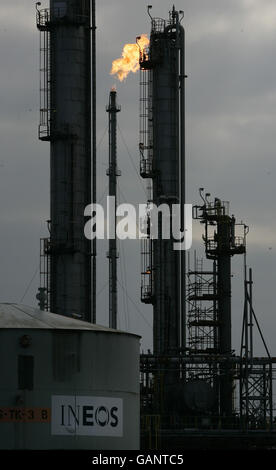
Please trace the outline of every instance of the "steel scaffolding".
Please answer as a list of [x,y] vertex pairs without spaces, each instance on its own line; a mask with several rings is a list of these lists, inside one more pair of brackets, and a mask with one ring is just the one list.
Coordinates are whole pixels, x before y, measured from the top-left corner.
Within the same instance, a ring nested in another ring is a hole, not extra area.
[[187,299],[188,309],[187,316],[188,338],[188,350],[192,353],[209,353],[218,354],[218,307],[217,303],[218,299],[217,288],[217,272],[216,263],[214,262],[212,271],[207,271],[203,269],[203,259],[197,259],[195,253],[194,268],[190,267],[190,259],[188,256],[188,266]]

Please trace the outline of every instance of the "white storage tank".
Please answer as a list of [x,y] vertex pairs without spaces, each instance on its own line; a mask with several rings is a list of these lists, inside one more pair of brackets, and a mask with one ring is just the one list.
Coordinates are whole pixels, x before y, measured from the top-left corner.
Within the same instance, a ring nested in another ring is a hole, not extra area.
[[0,398],[0,449],[95,449],[99,450],[112,449],[139,449],[139,336],[111,329],[17,304],[0,304],[0,361],[1,365]]

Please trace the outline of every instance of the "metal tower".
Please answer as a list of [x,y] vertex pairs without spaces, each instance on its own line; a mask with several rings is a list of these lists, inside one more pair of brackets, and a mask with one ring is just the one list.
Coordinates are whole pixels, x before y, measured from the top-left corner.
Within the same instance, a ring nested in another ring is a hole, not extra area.
[[[149,49],[141,50],[140,59],[141,74],[140,117],[140,170],[141,176],[152,180],[152,189],[148,202],[153,203],[158,207],[165,202],[171,209],[173,204],[179,203],[183,206],[185,202],[185,156],[184,152],[185,144],[184,121],[184,30],[181,24],[184,12],[177,12],[173,6],[169,20],[151,17],[151,33]],[[147,239],[143,241],[142,254],[142,284],[141,301],[153,304],[154,320],[153,334],[154,354],[166,354],[178,352],[185,344],[185,335],[180,332],[185,323],[184,306],[185,259],[183,254],[173,249],[173,239],[163,240],[159,229],[158,240]],[[159,213],[159,226],[161,228],[161,218]],[[182,228],[184,223],[184,219],[182,214]],[[139,37],[136,42],[139,46]]]
[[[213,353],[226,357],[231,357],[232,353],[231,324],[231,259],[233,255],[245,253],[245,228],[244,224],[244,237],[237,237],[235,234],[237,224],[234,216],[229,216],[229,204],[216,198],[213,203],[204,198],[200,192],[201,196],[204,202],[203,206],[194,206],[194,218],[199,220],[205,225],[205,231],[204,238],[206,258],[213,260],[214,264],[213,275],[213,285],[212,292],[207,293],[200,291],[190,298],[197,301],[207,300],[212,302],[212,306],[215,306],[212,319],[205,326],[213,328]],[[219,391],[220,416],[232,416],[233,408],[233,379],[230,365],[224,364],[220,368]],[[200,325],[202,319],[199,319],[196,323]]]
[[[109,167],[107,170],[107,174],[109,177],[109,197],[113,198],[115,213],[116,214],[117,202],[117,177],[121,175],[121,173],[117,167],[117,114],[122,109],[117,104],[117,93],[113,88],[110,93],[109,104],[106,109],[109,114]],[[117,250],[116,227],[116,215],[115,218],[113,226],[108,228],[110,229],[109,251],[107,256],[109,260],[109,324],[110,328],[117,329],[117,261],[118,255]]]
[[91,243],[84,236],[84,209],[91,201],[91,1],[66,0],[62,1],[50,0],[50,9],[37,10],[37,26],[41,33],[40,51],[41,95],[39,139],[50,142],[51,163],[50,167],[51,189],[51,218],[49,222],[50,240],[43,243],[42,254],[50,259],[45,264],[49,269],[45,275],[50,277],[50,281],[44,282],[50,301],[46,304],[53,312],[64,315],[75,315],[87,321],[95,320],[95,307],[91,317]]

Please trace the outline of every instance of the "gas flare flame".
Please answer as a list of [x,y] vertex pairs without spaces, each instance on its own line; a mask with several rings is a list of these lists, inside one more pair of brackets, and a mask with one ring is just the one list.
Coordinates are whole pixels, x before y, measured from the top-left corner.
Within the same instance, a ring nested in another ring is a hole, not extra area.
[[140,51],[149,45],[149,40],[146,34],[142,34],[137,41],[139,43],[133,44],[126,44],[123,48],[122,54],[121,58],[119,58],[113,61],[112,66],[110,73],[112,75],[116,75],[121,82],[126,79],[126,78],[130,72],[136,73],[139,69],[139,65]]

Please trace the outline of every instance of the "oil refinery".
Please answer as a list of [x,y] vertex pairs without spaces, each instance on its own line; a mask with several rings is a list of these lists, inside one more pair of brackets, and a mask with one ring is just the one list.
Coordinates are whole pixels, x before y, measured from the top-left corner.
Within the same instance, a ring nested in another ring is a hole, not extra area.
[[[140,240],[141,278],[137,290],[140,294],[139,302],[152,312],[152,348],[146,352],[141,349],[141,334],[118,326],[120,288],[118,274],[122,243],[115,229],[117,216],[109,224],[109,239],[105,262],[108,267],[108,326],[100,325],[97,313],[98,277],[98,240],[93,235],[101,221],[91,225],[91,239],[85,236],[84,230],[88,214],[93,219],[96,205],[101,203],[98,192],[98,154],[97,117],[96,0],[49,0],[49,6],[36,2],[37,46],[39,50],[40,94],[40,114],[37,139],[50,150],[50,217],[47,222],[48,236],[40,239],[40,282],[35,307],[14,303],[0,303],[0,321],[2,376],[0,387],[0,449],[60,450],[77,449],[111,450],[256,449],[276,448],[275,379],[276,355],[268,346],[253,299],[253,274],[248,261],[248,224],[237,220],[223,194],[210,195],[203,187],[199,188],[199,200],[192,203],[193,224],[200,231],[203,259],[192,249],[175,250],[175,236],[163,237],[162,227],[166,220],[172,221],[175,205],[180,207],[179,225],[181,233],[187,232],[186,223],[187,185],[189,170],[186,160],[187,133],[186,126],[186,55],[184,11],[172,5],[167,19],[153,16],[154,9],[149,5],[145,14],[145,24],[150,33],[133,36],[133,43],[125,46],[122,58],[113,61],[111,75],[123,82],[130,71],[139,72],[139,124],[136,161],[140,179],[147,189],[143,203],[145,208],[143,223],[145,236]],[[126,108],[114,85],[101,106],[105,110],[108,133],[108,153],[105,158],[108,195],[114,202],[115,214],[118,204],[118,178],[124,180],[124,170],[118,162],[117,115]],[[243,267],[242,292],[242,327],[239,332],[240,349],[234,347],[232,328],[234,310],[232,281],[233,259],[240,259]],[[157,207],[157,237],[152,237],[153,207]],[[254,354],[256,337],[263,348],[264,356]]]

